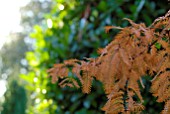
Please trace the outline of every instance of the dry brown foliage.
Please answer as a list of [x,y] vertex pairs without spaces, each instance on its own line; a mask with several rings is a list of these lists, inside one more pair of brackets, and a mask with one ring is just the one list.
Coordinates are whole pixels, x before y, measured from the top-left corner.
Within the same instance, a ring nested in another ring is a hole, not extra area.
[[[121,30],[115,37],[113,41],[104,48],[97,51],[101,55],[97,58],[86,58],[86,60],[81,60],[73,59],[64,61],[64,63],[60,64],[55,64],[53,68],[49,69],[48,72],[52,78],[52,82],[55,83],[58,79],[62,77],[63,81],[59,83],[62,87],[66,86],[75,87],[79,88],[81,84],[83,93],[90,93],[92,82],[94,78],[102,82],[104,87],[105,92],[107,96],[108,100],[105,105],[102,109],[108,114],[113,114],[124,113],[122,114],[139,113],[146,108],[142,105],[143,101],[139,86],[145,87],[144,86],[141,78],[147,74],[153,77],[152,81],[151,91],[156,98],[157,96],[157,102],[165,102],[164,110],[160,113],[165,114],[170,114],[170,10],[166,15],[157,19],[147,28],[144,23],[138,24],[129,19],[125,19],[132,25],[124,28],[119,27],[109,26],[105,27],[107,33],[112,28],[120,29]],[[78,78],[76,79],[68,76],[68,72],[72,72]],[[138,97],[138,101],[134,100],[134,96]]]

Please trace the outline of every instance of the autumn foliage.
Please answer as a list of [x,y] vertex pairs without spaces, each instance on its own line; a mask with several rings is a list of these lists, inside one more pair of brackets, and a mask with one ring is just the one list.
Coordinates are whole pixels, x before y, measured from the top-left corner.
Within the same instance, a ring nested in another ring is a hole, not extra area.
[[[142,81],[142,77],[147,75],[148,73],[152,78],[151,82],[152,84],[150,92],[153,93],[153,96],[157,97],[157,102],[165,102],[164,110],[162,110],[162,114],[170,114],[170,10],[165,16],[157,18],[149,27],[146,27],[144,23],[137,24],[129,19],[125,19],[132,25],[124,28],[111,26],[106,26],[106,32],[113,28],[120,29],[120,32],[114,37],[113,41],[104,48],[97,51],[101,55],[96,58],[86,58],[83,60],[72,59],[64,61],[64,63],[59,64],[55,64],[54,67],[48,70],[49,73],[52,78],[52,82],[55,83],[59,78],[63,80],[58,84],[62,87],[66,86],[75,87],[79,88],[81,86],[83,93],[90,93],[92,82],[95,79],[101,81],[108,99],[108,100],[102,109],[108,114],[113,114],[124,113],[122,114],[138,113],[145,109],[143,105],[143,98],[140,92],[140,87],[145,88]],[[70,71],[73,75],[75,76],[70,75]]]

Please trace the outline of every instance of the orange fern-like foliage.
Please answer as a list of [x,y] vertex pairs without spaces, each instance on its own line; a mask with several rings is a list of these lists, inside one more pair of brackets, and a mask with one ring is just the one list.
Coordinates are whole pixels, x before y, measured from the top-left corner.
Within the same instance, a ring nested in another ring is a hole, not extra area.
[[[99,80],[103,83],[104,89],[107,96],[108,100],[102,109],[108,114],[115,114],[122,113],[126,114],[135,113],[139,113],[146,108],[142,105],[143,101],[139,86],[144,87],[143,83],[141,78],[147,73],[154,78],[150,81],[152,82],[151,91],[156,98],[158,102],[165,102],[165,106],[162,114],[170,114],[170,30],[170,10],[166,15],[155,20],[151,25],[152,26],[146,27],[144,23],[138,24],[134,23],[131,19],[125,19],[132,25],[124,28],[119,27],[109,26],[106,27],[106,32],[113,28],[122,30],[115,36],[113,41],[104,48],[97,51],[101,55],[96,58],[86,58],[86,60],[81,60],[73,59],[64,61],[64,63],[60,64],[55,64],[54,67],[48,70],[49,73],[52,78],[52,82],[54,83],[60,78],[64,79],[59,83],[62,87],[66,86],[75,87],[79,88],[81,84],[83,93],[90,93],[90,91],[93,79]],[[71,71],[78,79],[68,76]],[[135,95],[137,99],[133,99]]]

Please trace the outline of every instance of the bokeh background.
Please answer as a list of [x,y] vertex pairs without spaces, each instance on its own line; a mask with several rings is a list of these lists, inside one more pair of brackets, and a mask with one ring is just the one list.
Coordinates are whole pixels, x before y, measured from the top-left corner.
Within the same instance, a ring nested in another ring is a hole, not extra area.
[[[104,30],[104,26],[111,25],[124,27],[129,25],[129,22],[123,20],[123,18],[128,18],[138,23],[143,22],[148,26],[152,23],[154,19],[165,14],[169,10],[170,6],[167,0],[91,0],[7,0],[1,3],[0,16],[0,114],[96,114],[104,114],[104,112],[100,110],[103,106],[107,99],[104,93],[101,82],[95,81],[93,83],[92,92],[89,94],[82,94],[81,90],[67,87],[65,88],[60,88],[57,84],[51,84],[50,79],[46,71],[56,63],[62,62],[64,60],[72,58],[83,59],[83,57],[97,57],[97,49],[100,47],[105,47],[113,38],[118,31],[116,30],[112,30],[107,34]],[[149,76],[143,79],[146,88],[141,90],[142,94],[144,97],[146,110],[141,113],[148,114],[159,114],[160,110],[162,110],[163,103],[155,103],[156,99],[149,92],[150,85]]]

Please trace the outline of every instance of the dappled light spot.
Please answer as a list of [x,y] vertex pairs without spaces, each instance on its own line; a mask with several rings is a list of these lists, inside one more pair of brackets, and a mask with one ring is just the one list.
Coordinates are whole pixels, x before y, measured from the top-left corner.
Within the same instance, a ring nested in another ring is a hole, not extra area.
[[45,90],[44,88],[42,91],[43,94],[46,94],[47,92],[46,88]]
[[40,99],[38,97],[35,101],[35,103],[40,103]]
[[59,6],[59,10],[64,10],[64,6],[65,5],[59,4],[58,8]]
[[48,28],[52,28],[53,24],[53,23],[51,19],[47,19],[47,24]]

